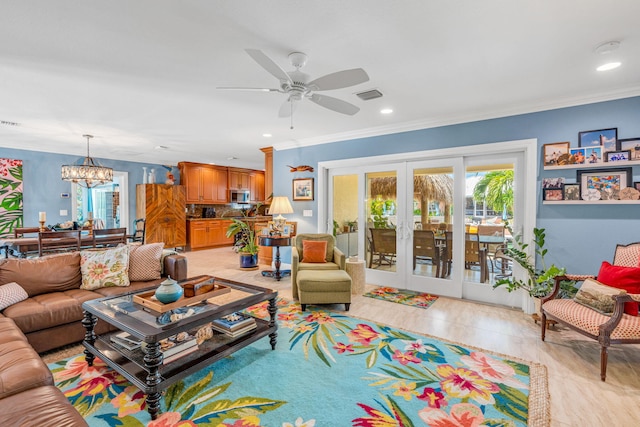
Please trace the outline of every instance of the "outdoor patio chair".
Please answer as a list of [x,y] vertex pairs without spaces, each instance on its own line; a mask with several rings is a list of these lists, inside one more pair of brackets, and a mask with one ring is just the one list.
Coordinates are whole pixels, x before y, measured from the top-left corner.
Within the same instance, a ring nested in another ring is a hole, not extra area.
[[374,260],[374,256],[377,256],[377,263],[379,268],[384,263],[390,266],[395,262],[396,250],[396,229],[380,228],[370,228],[371,242],[371,256],[369,259],[369,268],[371,268]]
[[430,230],[414,230],[413,239],[413,269],[415,270],[418,260],[429,260],[436,269],[436,277],[441,277],[441,249],[436,245],[436,241],[434,232]]

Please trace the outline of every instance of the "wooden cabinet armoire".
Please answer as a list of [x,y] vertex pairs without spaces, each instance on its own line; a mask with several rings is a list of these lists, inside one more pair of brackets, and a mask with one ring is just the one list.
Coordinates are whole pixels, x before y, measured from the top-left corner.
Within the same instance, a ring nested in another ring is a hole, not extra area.
[[152,243],[164,242],[166,248],[186,247],[186,216],[185,187],[181,185],[151,184],[137,184],[136,189],[136,218],[145,218],[145,243]]

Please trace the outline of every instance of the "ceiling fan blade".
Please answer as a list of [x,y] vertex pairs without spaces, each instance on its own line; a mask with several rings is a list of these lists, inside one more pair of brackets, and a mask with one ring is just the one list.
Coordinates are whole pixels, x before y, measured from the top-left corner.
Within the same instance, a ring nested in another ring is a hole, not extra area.
[[361,68],[357,68],[355,69],[345,70],[329,74],[318,78],[307,84],[316,90],[330,90],[344,88],[356,85],[368,81],[369,77],[365,71]]
[[348,115],[353,115],[357,113],[360,109],[360,108],[352,104],[342,100],[324,95],[313,94],[309,99],[313,102],[321,106],[340,113]]
[[216,89],[221,90],[234,90],[251,91],[272,92],[283,92],[279,89],[269,88],[264,88],[244,87],[216,87]]
[[281,106],[279,110],[278,116],[282,118],[289,117],[290,117],[295,110],[297,106],[297,102],[295,101],[291,101],[291,98],[288,98]]
[[267,71],[279,80],[284,81],[293,82],[289,76],[285,71],[266,55],[262,51],[255,49],[245,49],[246,52],[261,66]]

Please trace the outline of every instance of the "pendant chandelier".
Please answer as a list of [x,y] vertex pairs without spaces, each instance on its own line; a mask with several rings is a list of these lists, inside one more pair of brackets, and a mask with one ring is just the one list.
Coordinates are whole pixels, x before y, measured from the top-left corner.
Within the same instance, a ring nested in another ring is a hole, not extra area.
[[94,137],[91,135],[82,135],[87,138],[87,155],[82,164],[68,165],[62,165],[61,176],[63,180],[73,182],[85,188],[92,188],[113,181],[113,169],[96,164],[90,156],[89,149],[89,140]]

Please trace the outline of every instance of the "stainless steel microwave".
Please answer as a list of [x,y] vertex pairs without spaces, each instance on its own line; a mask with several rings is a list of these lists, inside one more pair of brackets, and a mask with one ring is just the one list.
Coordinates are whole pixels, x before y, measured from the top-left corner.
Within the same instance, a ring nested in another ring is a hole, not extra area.
[[230,190],[230,202],[233,203],[238,203],[242,204],[243,203],[245,204],[250,202],[250,192],[247,190]]

